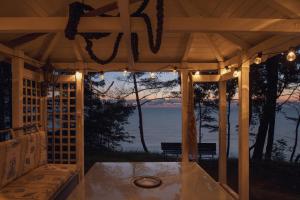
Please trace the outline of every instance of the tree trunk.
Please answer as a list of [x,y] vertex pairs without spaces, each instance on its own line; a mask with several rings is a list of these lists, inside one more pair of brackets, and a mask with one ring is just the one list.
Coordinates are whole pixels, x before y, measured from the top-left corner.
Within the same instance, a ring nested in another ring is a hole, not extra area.
[[199,125],[199,143],[201,143],[202,138],[202,134],[201,130],[202,126],[202,119],[201,121],[202,117],[202,112],[201,103],[199,100],[198,105],[199,113],[198,111]]
[[276,114],[276,107],[278,76],[278,67],[279,63],[280,55],[272,58],[267,61],[266,67],[267,77],[266,75],[267,82],[266,97],[261,118],[260,119],[260,123],[257,136],[256,137],[256,141],[254,150],[253,155],[253,159],[258,160],[262,160],[265,142],[267,134],[268,132],[268,138],[265,157],[266,161],[271,159],[274,137],[275,120]]
[[269,63],[267,65],[267,81],[268,85],[267,102],[269,105],[269,110],[268,114],[269,114],[268,118],[269,122],[268,135],[266,150],[265,159],[267,160],[271,160],[273,147],[274,138],[274,134],[276,115],[276,104],[278,85],[278,74],[279,56],[274,56],[276,57],[271,58]]
[[231,98],[229,94],[228,93],[227,100],[227,106],[228,104],[227,109],[227,150],[226,152],[227,158],[229,157],[230,147],[230,134],[231,128],[230,123],[231,105]]
[[143,148],[146,153],[148,153],[149,152],[145,143],[144,137],[143,126],[143,119],[141,106],[139,96],[137,84],[136,77],[135,73],[133,73],[134,88],[136,99],[136,100],[138,111],[139,121],[139,125],[140,137]]
[[252,157],[255,160],[262,160],[264,147],[268,128],[268,118],[267,120],[268,114],[267,115],[268,109],[266,103],[263,107],[263,111],[262,115],[260,119],[260,123],[258,131],[256,138],[255,146],[254,149]]
[[297,147],[298,137],[298,133],[300,122],[300,116],[299,114],[298,118],[295,131],[295,138],[294,145],[292,151],[292,153],[290,157],[290,162],[294,161],[293,160],[293,158],[295,154]]

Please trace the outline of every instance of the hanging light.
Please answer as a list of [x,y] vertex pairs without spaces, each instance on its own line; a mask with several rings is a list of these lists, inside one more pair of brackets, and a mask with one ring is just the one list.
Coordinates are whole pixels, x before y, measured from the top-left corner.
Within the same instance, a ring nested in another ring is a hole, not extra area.
[[240,70],[239,69],[235,69],[234,74],[233,72],[233,77],[237,78],[239,76]]
[[100,80],[104,80],[105,76],[104,78],[104,72],[102,70],[100,73],[99,79],[100,77]]
[[150,77],[151,79],[155,79],[156,77],[156,73],[154,72],[150,72]]
[[296,53],[294,48],[290,48],[286,57],[287,60],[291,62],[295,60],[296,58]]
[[127,76],[128,70],[126,67],[123,72],[123,76]]
[[81,79],[82,77],[82,73],[78,71],[76,71],[75,75],[76,79]]
[[177,67],[174,67],[173,70],[172,70],[174,75],[176,75],[177,71]]
[[200,75],[200,71],[196,71],[195,74],[195,75],[199,76]]
[[254,63],[258,65],[261,64],[262,60],[262,54],[263,56],[262,52],[259,52],[254,60]]

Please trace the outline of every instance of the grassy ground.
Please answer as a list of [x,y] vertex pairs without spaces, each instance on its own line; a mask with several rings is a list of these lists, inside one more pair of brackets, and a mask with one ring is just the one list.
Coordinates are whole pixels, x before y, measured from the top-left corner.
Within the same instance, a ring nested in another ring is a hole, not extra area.
[[[250,195],[251,199],[256,200],[300,200],[300,165],[293,164],[282,162],[261,162],[257,163],[251,162],[250,167]],[[106,152],[86,150],[85,161],[86,171],[96,162],[154,162],[177,161],[177,157],[170,157],[166,160],[161,154],[155,153],[148,154],[141,152]],[[234,160],[228,160],[228,184],[237,192],[238,178],[237,173],[238,169],[237,160],[233,159]],[[218,160],[201,160],[199,162],[200,166],[206,170],[217,181],[218,171]]]

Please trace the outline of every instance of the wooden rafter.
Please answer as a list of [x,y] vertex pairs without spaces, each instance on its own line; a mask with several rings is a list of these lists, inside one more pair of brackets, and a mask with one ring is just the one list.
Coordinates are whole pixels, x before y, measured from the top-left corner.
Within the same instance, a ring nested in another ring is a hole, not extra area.
[[204,39],[207,41],[210,47],[218,62],[223,62],[224,60],[223,56],[216,45],[212,40],[211,36],[208,34],[203,34]]
[[195,35],[194,33],[190,33],[189,35],[188,33],[188,37],[187,42],[185,46],[185,49],[184,54],[181,60],[183,61],[181,62],[186,62],[188,61],[188,57],[191,49],[192,48],[192,44],[194,40]]
[[44,62],[47,60],[54,49],[54,48],[56,45],[61,35],[61,33],[59,32],[55,34],[51,40],[48,46],[45,50],[41,58],[41,61]]
[[292,10],[290,6],[289,8],[287,5],[287,2],[285,1],[270,0],[266,0],[266,2],[269,6],[286,16],[290,18],[298,18],[300,15],[300,11],[299,13]]
[[[256,45],[250,48],[247,52],[247,56],[250,58],[254,56],[259,52],[262,51],[263,53],[267,53],[285,51],[290,47],[300,43],[300,39],[297,35],[293,35],[282,37],[281,35],[278,35],[271,37]],[[240,64],[241,64],[241,55],[242,51],[237,55],[236,55],[229,59],[224,62],[225,65]],[[250,64],[253,63],[253,58],[251,61],[250,59]]]
[[4,43],[6,45],[12,48],[20,47],[21,46],[38,38],[48,33],[29,33],[31,34],[27,34],[14,39]]
[[129,1],[127,0],[118,0],[118,4],[120,15],[121,25],[123,32],[124,35],[123,36],[125,40],[127,52],[127,55],[129,67],[131,70],[134,66],[134,58],[132,52],[131,33],[130,17],[129,8]]

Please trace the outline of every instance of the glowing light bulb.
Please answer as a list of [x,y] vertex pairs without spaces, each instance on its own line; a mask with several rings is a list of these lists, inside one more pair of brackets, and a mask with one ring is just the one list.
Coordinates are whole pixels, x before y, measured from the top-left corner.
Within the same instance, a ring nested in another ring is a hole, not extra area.
[[76,79],[81,79],[82,77],[82,73],[78,71],[76,71],[75,75]]
[[236,69],[233,74],[234,77],[238,77],[239,75],[239,71],[240,70]]
[[126,69],[124,69],[123,74],[123,76],[127,76],[128,70]]
[[100,72],[100,77],[99,75],[100,80],[104,80],[105,76],[104,78],[104,72]]
[[259,64],[261,64],[262,60],[262,52],[259,52],[256,57],[254,61],[254,63],[258,65]]
[[288,53],[286,57],[287,60],[291,62],[295,60],[296,59],[296,55],[295,50],[291,48]]
[[196,71],[195,74],[195,75],[199,76],[200,75],[200,71]]
[[150,72],[150,78],[152,79],[156,78],[156,73],[152,72]]

